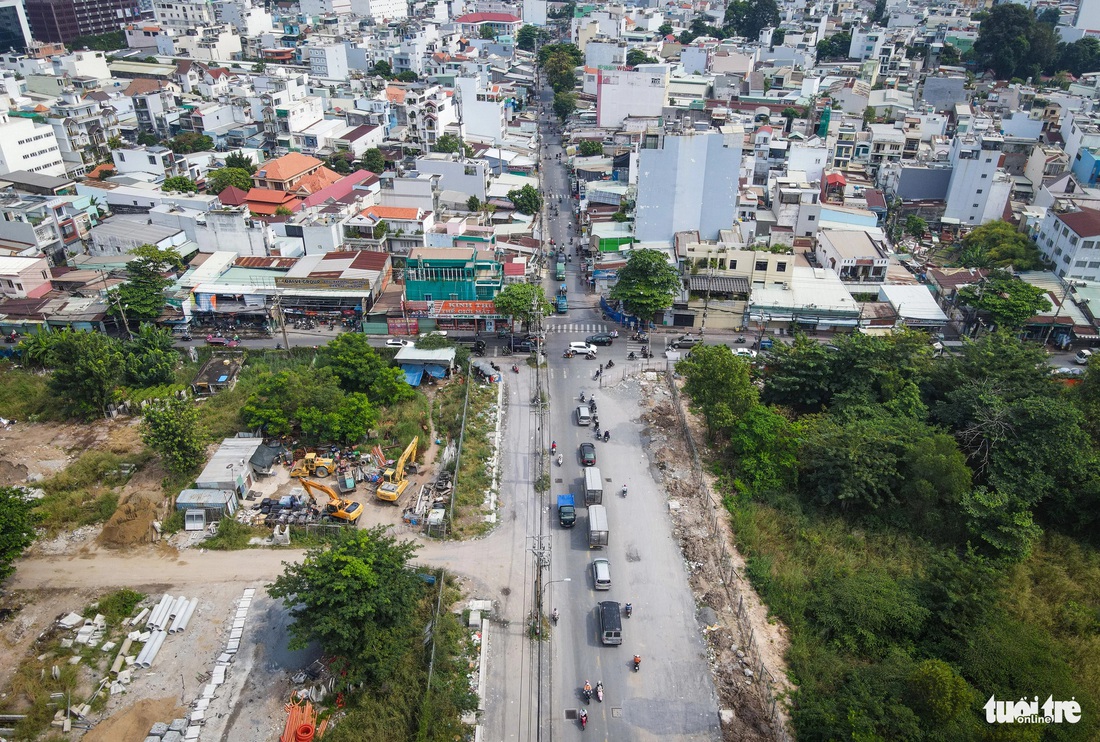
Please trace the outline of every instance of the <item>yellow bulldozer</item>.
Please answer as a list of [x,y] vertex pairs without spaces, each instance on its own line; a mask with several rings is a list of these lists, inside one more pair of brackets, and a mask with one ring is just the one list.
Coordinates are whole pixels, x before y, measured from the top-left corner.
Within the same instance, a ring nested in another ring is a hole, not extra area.
[[321,458],[315,453],[306,453],[304,458],[294,466],[290,473],[290,476],[300,478],[306,476],[326,477],[334,471],[335,467],[333,459],[329,458]]
[[[362,514],[363,510],[360,503],[340,498],[333,489],[321,483],[300,478],[300,482],[308,495],[317,506],[323,519],[330,519],[339,520],[349,524],[355,524]],[[327,504],[321,505],[314,491],[321,492],[328,496]]]
[[418,437],[414,437],[392,468],[387,468],[383,473],[383,481],[376,490],[376,497],[383,501],[396,503],[404,492],[408,485],[408,481],[406,477],[406,466],[410,461],[415,461],[417,453]]

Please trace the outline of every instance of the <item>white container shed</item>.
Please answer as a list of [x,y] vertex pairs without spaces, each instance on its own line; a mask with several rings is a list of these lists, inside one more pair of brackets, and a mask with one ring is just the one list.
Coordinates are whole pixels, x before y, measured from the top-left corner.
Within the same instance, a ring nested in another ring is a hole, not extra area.
[[232,517],[239,508],[239,502],[233,489],[185,489],[176,497],[176,509],[184,512],[185,520],[185,530],[190,531],[202,530],[210,523],[219,521],[225,517]]

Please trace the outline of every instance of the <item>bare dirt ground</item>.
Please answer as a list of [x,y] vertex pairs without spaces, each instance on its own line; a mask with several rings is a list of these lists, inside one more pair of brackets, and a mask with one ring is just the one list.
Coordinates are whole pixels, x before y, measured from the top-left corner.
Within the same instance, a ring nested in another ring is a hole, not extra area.
[[139,701],[125,711],[113,716],[85,734],[82,738],[85,742],[123,742],[143,740],[154,723],[182,717],[186,710],[179,705],[177,698],[167,697],[160,699],[147,699]]
[[[711,664],[722,707],[733,713],[738,723],[724,723],[725,739],[742,741],[784,739],[786,733],[774,723],[775,717],[784,728],[788,724],[782,701],[774,705],[777,714],[773,718],[771,697],[784,697],[791,691],[784,658],[789,643],[783,625],[769,620],[767,608],[744,577],[745,561],[735,547],[736,540],[725,514],[698,484],[691,466],[692,459],[674,403],[665,388],[665,394],[642,395],[648,406],[641,416],[650,437],[649,455],[655,467],[663,472],[675,525],[675,532],[691,571],[692,586],[701,607],[706,606],[713,614],[708,622],[707,638],[711,653]],[[697,446],[704,446],[707,438],[703,424],[688,411],[684,409],[690,433]],[[702,473],[709,489],[715,492],[713,477]],[[771,691],[766,690],[765,673],[770,680]]]

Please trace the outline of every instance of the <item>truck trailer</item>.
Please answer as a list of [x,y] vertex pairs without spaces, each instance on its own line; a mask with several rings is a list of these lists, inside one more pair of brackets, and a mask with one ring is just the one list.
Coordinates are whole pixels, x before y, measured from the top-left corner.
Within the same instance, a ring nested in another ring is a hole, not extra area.
[[591,505],[588,509],[589,531],[589,548],[601,548],[607,546],[609,542],[609,533],[607,516],[605,507],[601,505]]

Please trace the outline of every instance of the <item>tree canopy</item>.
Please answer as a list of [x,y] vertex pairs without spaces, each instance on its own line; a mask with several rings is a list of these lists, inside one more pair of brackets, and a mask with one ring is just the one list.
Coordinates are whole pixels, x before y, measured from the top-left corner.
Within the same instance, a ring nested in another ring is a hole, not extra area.
[[639,49],[630,49],[626,55],[626,62],[627,66],[635,67],[642,64],[652,64],[657,62],[657,59],[648,55],[643,51]]
[[513,189],[507,193],[507,197],[513,204],[519,213],[527,215],[532,215],[537,213],[541,210],[543,203],[543,197],[535,187],[529,184],[517,189]]
[[628,312],[645,321],[651,320],[655,314],[670,307],[680,288],[681,280],[676,268],[669,263],[664,253],[660,251],[646,248],[630,251],[626,264],[618,273],[617,283],[612,289],[610,296],[614,300],[621,301]]
[[227,168],[244,170],[251,175],[256,171],[257,165],[251,157],[240,152],[233,152],[226,157],[225,166]]
[[33,542],[36,536],[35,527],[37,519],[33,511],[35,500],[31,499],[22,488],[6,486],[0,488],[0,580],[4,580],[15,571],[13,563]]
[[849,33],[845,32],[840,32],[822,40],[816,45],[818,60],[839,59],[847,59],[851,43],[851,37]]
[[216,195],[230,187],[235,187],[246,192],[252,188],[252,182],[251,173],[245,169],[230,167],[212,170],[207,176],[206,187],[207,192]]
[[162,191],[169,192],[196,193],[198,189],[194,181],[184,176],[174,176],[165,179],[162,185]]
[[576,81],[574,69],[584,63],[584,56],[576,45],[569,43],[543,45],[539,50],[538,57],[539,65],[549,84],[556,93],[563,93],[572,91]]
[[574,93],[570,92],[555,92],[553,99],[553,110],[556,116],[563,122],[576,111],[576,97]]
[[780,16],[776,0],[734,0],[726,6],[724,22],[727,29],[740,36],[755,40],[764,28],[777,26],[780,22]]
[[591,140],[583,140],[578,145],[578,153],[582,156],[594,156],[603,154],[603,143]]
[[208,136],[190,132],[185,132],[168,141],[168,147],[176,154],[185,154],[213,150],[215,145],[213,139]]
[[370,148],[364,152],[361,161],[364,167],[369,171],[376,174],[380,174],[385,170],[386,164],[385,158],[380,149],[376,148]]
[[374,684],[387,682],[401,672],[398,661],[406,636],[414,627],[413,612],[426,587],[409,565],[418,547],[410,541],[399,542],[381,526],[365,530],[345,530],[331,547],[310,549],[300,563],[285,563],[284,572],[267,589],[274,599],[281,599],[290,610],[293,622],[290,628],[290,648],[303,648],[315,641],[320,644],[324,653],[335,658],[334,675],[346,687],[362,682]]
[[165,275],[183,268],[182,261],[175,248],[162,248],[149,244],[144,244],[130,251],[136,259],[129,262],[126,268],[128,281],[112,292],[108,311],[117,316],[124,314],[128,321],[149,321],[159,318],[165,304],[164,290],[173,280]]
[[1050,310],[1052,307],[1045,290],[1022,281],[1003,271],[998,271],[990,275],[979,284],[963,287],[958,293],[960,304],[973,307],[980,312],[988,314],[992,324],[997,327],[1011,330],[1020,328],[1039,312]]
[[1004,79],[1033,77],[1037,80],[1042,71],[1050,67],[1057,57],[1057,41],[1051,26],[1038,22],[1034,13],[1022,5],[1014,3],[1002,3],[994,6],[980,25],[978,37],[973,48],[976,60],[982,68],[992,69],[998,77]]
[[997,220],[979,226],[964,237],[958,255],[959,262],[965,267],[980,268],[1011,268],[1022,271],[1038,270],[1046,267],[1047,262],[1034,242],[1010,224],[1002,220]]
[[497,313],[510,317],[513,321],[517,320],[529,325],[539,316],[547,316],[553,311],[553,307],[547,299],[541,286],[527,283],[515,283],[505,286],[494,299],[494,303]]
[[532,52],[535,50],[538,41],[546,36],[546,33],[535,26],[527,24],[521,27],[516,37],[517,47],[522,50]]
[[198,410],[190,400],[173,398],[152,401],[143,411],[142,428],[142,441],[159,454],[167,469],[175,474],[184,474],[196,468],[204,459],[204,440]]

